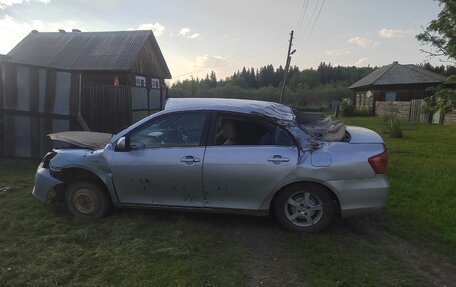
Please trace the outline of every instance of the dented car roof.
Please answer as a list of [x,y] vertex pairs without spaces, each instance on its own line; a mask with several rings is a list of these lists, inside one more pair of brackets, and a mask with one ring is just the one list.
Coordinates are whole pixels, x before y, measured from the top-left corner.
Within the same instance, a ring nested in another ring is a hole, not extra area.
[[293,111],[290,107],[277,103],[273,102],[250,100],[218,98],[169,98],[166,103],[165,110],[187,110],[193,108],[198,109],[219,110],[252,114],[257,114],[277,119],[283,121],[293,121],[295,118]]

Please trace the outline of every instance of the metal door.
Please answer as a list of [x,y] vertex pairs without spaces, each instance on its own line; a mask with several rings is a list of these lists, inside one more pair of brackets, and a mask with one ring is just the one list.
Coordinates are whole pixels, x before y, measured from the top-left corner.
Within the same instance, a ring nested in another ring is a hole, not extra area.
[[269,193],[288,175],[296,169],[298,154],[297,147],[275,146],[207,146],[204,162],[203,178],[206,200],[205,207],[246,209],[258,209]]
[[120,202],[132,204],[148,204],[197,207],[195,206],[204,206],[202,182],[202,169],[205,147],[202,143],[204,136],[205,123],[207,116],[207,112],[185,112],[161,116],[157,119],[153,119],[134,131],[129,135],[131,151],[111,151],[108,157],[115,187]]

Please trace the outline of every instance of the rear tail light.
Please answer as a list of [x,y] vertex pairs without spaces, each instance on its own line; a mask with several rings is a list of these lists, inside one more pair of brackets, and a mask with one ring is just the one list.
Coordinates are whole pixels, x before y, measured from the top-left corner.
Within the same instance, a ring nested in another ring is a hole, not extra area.
[[385,174],[387,169],[388,158],[386,150],[385,151],[381,153],[371,157],[368,160],[371,166],[376,174]]

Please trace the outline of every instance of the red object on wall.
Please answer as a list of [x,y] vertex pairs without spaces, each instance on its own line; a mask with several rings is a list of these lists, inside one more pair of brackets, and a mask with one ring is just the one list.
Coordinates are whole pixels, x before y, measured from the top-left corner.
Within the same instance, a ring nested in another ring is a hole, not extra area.
[[120,86],[120,84],[119,77],[116,75],[114,75],[113,78],[113,85],[116,86]]

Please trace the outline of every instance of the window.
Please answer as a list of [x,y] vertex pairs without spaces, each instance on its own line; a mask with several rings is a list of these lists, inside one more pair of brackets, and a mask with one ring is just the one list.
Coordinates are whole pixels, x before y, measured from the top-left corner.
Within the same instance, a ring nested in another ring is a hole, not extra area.
[[17,105],[12,107],[18,110],[26,111],[30,111],[30,68],[21,66],[17,66]]
[[273,127],[265,123],[262,123],[258,121],[246,118],[239,118],[232,116],[221,116],[217,119],[217,123],[215,137],[215,145],[273,145]]
[[53,112],[57,114],[69,115],[70,96],[71,86],[71,74],[66,72],[56,72],[56,86],[54,106]]
[[159,89],[160,87],[159,83],[159,79],[156,79],[152,78],[151,81],[151,88],[154,89]]
[[277,145],[286,146],[290,146],[294,145],[294,142],[290,135],[283,129],[279,127],[277,127],[275,131],[274,140],[274,144]]
[[146,87],[146,78],[142,76],[136,76],[136,86],[139,87]]
[[396,101],[396,91],[387,91],[385,94],[385,101],[389,102],[393,102]]
[[196,146],[200,145],[202,135],[207,114],[206,112],[189,112],[185,113],[181,113],[164,116],[150,121],[144,125],[138,130],[134,131],[130,136],[129,141],[130,148],[135,149],[153,148],[162,147]]

